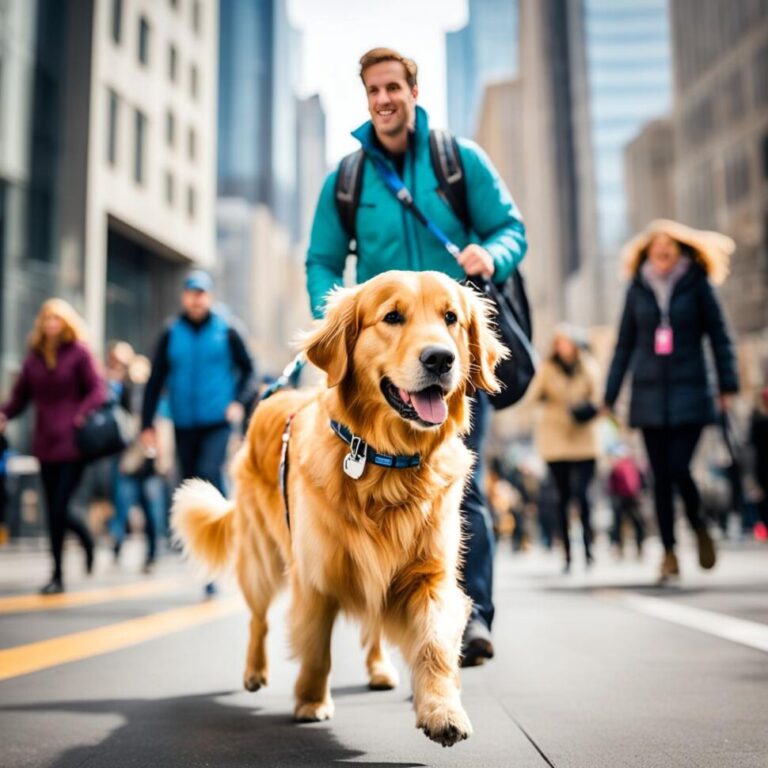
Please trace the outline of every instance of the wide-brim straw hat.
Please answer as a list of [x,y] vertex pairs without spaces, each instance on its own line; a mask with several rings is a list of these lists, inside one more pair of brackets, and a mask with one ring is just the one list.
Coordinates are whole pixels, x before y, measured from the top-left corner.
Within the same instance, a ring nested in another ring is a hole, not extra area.
[[678,222],[666,219],[659,219],[653,221],[641,232],[625,244],[622,249],[622,256],[626,272],[629,277],[634,277],[645,257],[646,250],[655,235],[663,234],[691,248],[695,260],[703,267],[712,283],[719,285],[726,279],[729,271],[730,258],[736,247],[735,242],[728,236],[712,231],[698,230]]

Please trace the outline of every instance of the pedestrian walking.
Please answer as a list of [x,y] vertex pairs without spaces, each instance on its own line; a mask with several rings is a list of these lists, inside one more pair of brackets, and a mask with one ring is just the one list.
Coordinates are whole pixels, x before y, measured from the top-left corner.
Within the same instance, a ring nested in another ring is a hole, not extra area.
[[[521,216],[507,188],[483,151],[475,143],[462,139],[444,144],[442,154],[431,151],[437,135],[430,131],[427,113],[418,104],[417,64],[390,48],[376,48],[365,53],[360,60],[360,73],[371,119],[353,132],[363,151],[350,157],[343,174],[337,169],[326,178],[316,209],[306,263],[308,289],[313,316],[323,317],[325,299],[331,289],[343,284],[343,273],[352,240],[356,246],[356,276],[359,283],[387,270],[437,270],[459,280],[478,274],[502,284],[524,257],[527,242]],[[462,583],[474,606],[463,637],[462,665],[473,666],[494,655],[491,633],[494,610],[492,594],[494,544],[491,519],[484,496],[483,456],[489,413],[487,398],[481,392],[473,399],[472,428],[465,441],[478,458],[461,507],[467,535]],[[403,208],[385,179],[393,174],[409,189],[418,208],[461,249],[455,260],[438,239]],[[465,177],[466,196],[460,203],[452,200],[444,172],[432,160],[437,153],[443,162],[456,146],[459,156],[452,159],[454,171],[460,167]],[[350,178],[357,178],[358,187],[354,190],[347,188]],[[467,216],[459,215],[462,203]]]
[[84,551],[86,573],[92,573],[94,558],[94,540],[86,524],[70,510],[70,502],[78,487],[85,467],[85,462],[76,444],[76,431],[90,412],[105,401],[105,388],[92,354],[87,345],[84,321],[68,303],[60,299],[50,299],[42,304],[29,338],[29,350],[8,401],[0,407],[0,434],[4,431],[8,421],[21,413],[31,402],[36,410],[31,453],[39,460],[45,498],[53,567],[51,579],[41,590],[42,594],[56,594],[64,591],[62,556],[66,529],[76,533]]
[[629,448],[620,445],[615,451],[608,479],[608,492],[612,505],[614,520],[610,538],[619,558],[623,557],[624,546],[624,522],[629,522],[633,527],[638,558],[642,557],[645,532],[645,525],[640,506],[643,483],[641,471]]
[[656,220],[624,247],[624,258],[630,282],[605,392],[605,408],[612,411],[626,373],[631,370],[632,380],[629,424],[642,430],[653,478],[656,515],[665,552],[660,571],[661,582],[680,573],[675,547],[673,492],[677,489],[683,499],[686,515],[697,539],[700,567],[710,569],[716,562],[715,548],[702,517],[700,495],[690,471],[690,464],[704,425],[716,422],[715,391],[708,379],[703,346],[705,336],[710,340],[716,366],[719,409],[727,409],[732,395],[738,390],[738,378],[730,335],[713,285],[724,281],[734,244],[730,238],[715,232],[699,231],[670,220]]
[[[145,390],[142,411],[142,442],[146,449],[157,452],[157,440],[154,421],[163,388],[167,389],[171,417],[175,428],[175,440],[181,481],[196,477],[208,481],[225,495],[224,465],[232,426],[241,422],[244,416],[244,402],[252,395],[254,366],[242,336],[230,321],[213,309],[213,281],[205,271],[195,270],[185,279],[181,296],[182,312],[165,330],[158,341],[152,364],[152,371]],[[206,589],[211,595],[215,590],[210,583]]]
[[[114,513],[109,525],[115,562],[119,561],[128,526],[131,509],[138,504],[144,514],[144,532],[148,543],[142,571],[147,574],[152,571],[156,562],[158,538],[163,527],[166,510],[166,493],[164,483],[155,470],[155,451],[147,449],[138,438],[119,455],[111,458],[111,469]],[[111,400],[120,404],[126,412],[138,421],[143,386],[149,377],[149,361],[142,356],[137,356],[128,342],[118,341],[110,345],[107,357],[107,383]]]
[[768,385],[760,390],[752,415],[750,430],[750,440],[754,458],[754,475],[760,490],[761,496],[758,506],[764,540],[768,532]]
[[577,329],[561,325],[555,332],[550,356],[543,361],[531,388],[530,398],[540,406],[535,432],[537,448],[541,457],[547,464],[556,486],[558,495],[558,515],[565,556],[564,573],[571,570],[571,551],[569,531],[569,511],[572,500],[578,503],[587,567],[593,563],[592,544],[593,539],[589,487],[594,476],[599,449],[596,423],[598,394],[598,371],[594,360],[579,347],[580,334]]

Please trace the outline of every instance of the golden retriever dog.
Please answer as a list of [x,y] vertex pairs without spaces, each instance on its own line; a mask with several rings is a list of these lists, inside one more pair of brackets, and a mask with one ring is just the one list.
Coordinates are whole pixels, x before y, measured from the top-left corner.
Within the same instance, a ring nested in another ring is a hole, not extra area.
[[[395,687],[398,676],[382,645],[382,635],[400,649],[410,669],[416,724],[431,739],[447,747],[471,735],[471,724],[460,702],[459,659],[461,638],[471,604],[457,583],[461,541],[460,500],[473,457],[460,438],[469,429],[469,395],[476,390],[498,391],[494,367],[506,351],[489,328],[489,306],[478,293],[437,272],[388,272],[352,289],[337,289],[328,301],[326,318],[302,339],[306,357],[328,375],[325,389],[283,391],[259,404],[233,468],[234,500],[228,502],[211,486],[199,480],[188,481],[174,495],[173,525],[189,552],[215,572],[234,560],[239,584],[252,616],[243,685],[252,692],[267,684],[267,612],[275,593],[288,580],[293,597],[289,615],[292,648],[301,665],[295,688],[295,718],[300,721],[321,721],[334,715],[329,685],[331,631],[339,610],[355,616],[362,624],[370,688],[383,689]],[[408,467],[389,467],[375,463],[373,453],[399,457]],[[281,448],[287,444],[286,495],[281,488]],[[344,427],[352,445],[330,426],[332,421]],[[283,438],[290,418],[290,438]]]

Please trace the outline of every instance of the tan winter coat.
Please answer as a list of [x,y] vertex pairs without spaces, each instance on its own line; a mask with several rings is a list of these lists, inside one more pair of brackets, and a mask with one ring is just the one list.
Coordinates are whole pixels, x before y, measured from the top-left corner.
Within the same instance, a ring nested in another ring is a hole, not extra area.
[[544,461],[577,461],[597,458],[599,453],[597,427],[597,417],[586,423],[578,423],[569,410],[588,401],[597,407],[600,398],[597,366],[593,360],[582,353],[579,364],[573,375],[569,377],[551,358],[543,361],[531,386],[530,397],[540,405],[535,432],[538,452]]

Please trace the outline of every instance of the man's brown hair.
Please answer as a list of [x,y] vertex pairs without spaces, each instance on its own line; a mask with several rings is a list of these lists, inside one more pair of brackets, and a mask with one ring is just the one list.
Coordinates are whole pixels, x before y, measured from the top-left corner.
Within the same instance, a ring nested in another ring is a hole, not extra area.
[[404,66],[406,80],[410,88],[417,86],[417,78],[418,68],[416,63],[412,59],[405,57],[401,54],[393,49],[384,47],[377,47],[366,52],[360,59],[360,76],[365,86],[364,73],[370,67],[383,62],[390,61],[400,62]]

